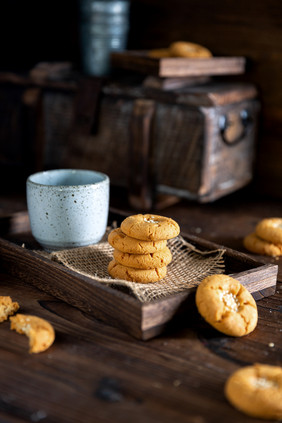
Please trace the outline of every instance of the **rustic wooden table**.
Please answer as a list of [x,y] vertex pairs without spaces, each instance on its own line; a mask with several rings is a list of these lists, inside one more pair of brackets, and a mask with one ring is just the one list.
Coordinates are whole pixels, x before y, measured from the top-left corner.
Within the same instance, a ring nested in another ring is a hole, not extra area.
[[[137,340],[120,330],[107,325],[96,319],[90,317],[79,310],[25,283],[19,278],[13,277],[0,268],[1,295],[9,295],[20,304],[22,313],[39,315],[52,323],[56,331],[56,341],[47,352],[32,355],[28,353],[28,339],[9,329],[9,322],[3,322],[0,327],[0,422],[16,423],[21,422],[73,423],[103,422],[190,422],[194,423],[223,422],[258,422],[262,420],[247,417],[233,408],[225,399],[223,391],[225,381],[232,372],[242,366],[257,362],[282,366],[282,273],[282,259],[259,257],[263,262],[279,264],[277,291],[273,296],[258,301],[259,322],[254,332],[243,338],[234,338],[223,335],[210,327],[201,319],[193,305],[181,322],[169,328],[159,337],[146,341]],[[282,201],[267,199],[243,191],[211,204],[196,204],[183,201],[161,211],[180,222],[181,231],[191,233],[243,252],[242,237],[252,231],[257,221],[264,217],[282,216]],[[0,213],[2,217],[14,211],[20,212],[25,202],[14,203],[11,199],[0,199]],[[119,203],[114,201],[113,207],[117,208]]]

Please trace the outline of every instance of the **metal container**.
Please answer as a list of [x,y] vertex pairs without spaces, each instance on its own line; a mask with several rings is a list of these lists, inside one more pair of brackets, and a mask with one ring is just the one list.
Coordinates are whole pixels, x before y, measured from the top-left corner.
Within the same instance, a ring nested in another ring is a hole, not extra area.
[[88,75],[99,76],[105,76],[109,74],[111,69],[110,62],[110,55],[112,51],[120,51],[125,49],[127,45],[127,38],[129,27],[129,14],[130,8],[129,1],[123,0],[116,1],[100,0],[81,0],[80,5],[80,23],[81,49],[82,71]]

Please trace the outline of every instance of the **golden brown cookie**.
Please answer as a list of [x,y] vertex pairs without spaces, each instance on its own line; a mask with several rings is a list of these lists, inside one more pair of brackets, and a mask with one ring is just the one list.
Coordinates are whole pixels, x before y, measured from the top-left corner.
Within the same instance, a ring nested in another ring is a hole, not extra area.
[[167,240],[155,241],[147,241],[137,240],[136,238],[132,238],[123,233],[121,229],[118,228],[111,231],[108,237],[108,241],[111,246],[116,249],[123,252],[133,254],[151,254],[164,249],[167,244]]
[[248,334],[254,330],[257,324],[258,316],[257,308],[255,300],[246,288],[238,281],[230,276],[220,274],[206,277],[199,285],[196,292],[196,303],[198,310],[201,315],[208,323],[219,331],[228,335],[239,337]]
[[274,244],[270,242],[266,241],[259,237],[254,233],[251,233],[244,238],[243,243],[245,248],[251,252],[262,255],[274,256],[278,256],[282,255],[282,244]]
[[169,49],[167,48],[161,48],[159,49],[153,49],[148,51],[148,53],[149,57],[158,58],[162,58],[171,57],[171,54]]
[[128,267],[131,267],[139,269],[152,269],[167,266],[171,262],[172,258],[170,248],[166,247],[162,250],[151,254],[131,254],[122,252],[118,250],[114,250],[114,255],[113,253],[114,258],[118,263]]
[[175,237],[180,234],[180,229],[178,224],[172,219],[167,217],[157,215],[149,214],[141,215],[143,214],[138,214],[127,217],[121,224],[121,230],[127,235],[133,238],[148,241],[154,241],[167,240]]
[[44,351],[51,346],[54,341],[55,337],[55,332],[51,324],[44,319],[40,318],[36,316],[30,315],[17,314],[17,315],[10,317],[11,325],[11,329],[21,334],[25,334],[29,339],[29,353],[38,353]]
[[268,218],[261,220],[257,225],[255,229],[255,233],[261,238],[269,242],[276,244],[282,244],[282,218]]
[[18,302],[13,302],[10,296],[0,296],[0,322],[2,322],[8,319],[9,316],[14,314],[19,309],[19,305]]
[[208,58],[212,56],[212,54],[210,50],[203,46],[195,43],[182,41],[178,41],[173,43],[169,46],[169,49],[171,56],[177,57],[194,58]]
[[229,402],[236,408],[247,415],[264,419],[282,419],[282,367],[259,364],[253,364],[255,365],[244,367],[234,372],[228,379],[225,385],[225,395]]
[[113,259],[109,264],[108,269],[110,276],[115,279],[121,279],[134,282],[145,283],[157,282],[165,277],[167,272],[167,268],[165,267],[143,270],[145,269],[139,269],[127,267],[122,265],[118,263]]

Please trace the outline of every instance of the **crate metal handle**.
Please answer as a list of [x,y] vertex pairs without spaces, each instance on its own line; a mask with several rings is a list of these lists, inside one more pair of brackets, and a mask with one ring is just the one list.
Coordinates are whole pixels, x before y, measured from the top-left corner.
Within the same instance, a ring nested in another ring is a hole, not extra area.
[[[219,124],[220,134],[223,141],[228,145],[234,145],[238,143],[245,138],[250,128],[251,122],[252,124],[252,119],[248,110],[244,109],[240,111],[239,115],[236,115],[235,120],[234,118],[235,114],[231,119],[229,115],[221,115],[219,118]],[[230,127],[237,125],[237,131],[234,137],[227,134],[230,132]],[[238,134],[238,125],[240,125],[240,131]]]

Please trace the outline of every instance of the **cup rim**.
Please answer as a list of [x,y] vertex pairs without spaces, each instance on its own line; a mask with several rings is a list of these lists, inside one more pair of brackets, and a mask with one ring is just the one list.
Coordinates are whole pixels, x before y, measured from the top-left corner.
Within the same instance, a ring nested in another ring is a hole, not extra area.
[[[67,189],[69,188],[74,189],[74,187],[89,186],[96,186],[105,183],[109,182],[110,180],[108,175],[102,172],[89,169],[79,169],[67,168],[65,169],[55,169],[45,170],[38,172],[36,172],[28,176],[26,182],[28,184],[30,184],[43,187],[47,187],[51,188],[52,187],[55,189],[59,188],[62,189]],[[33,181],[32,178],[39,175],[46,173],[50,174],[56,172],[81,173],[85,173],[88,172],[102,177],[103,179],[99,181],[88,183],[84,183],[77,185],[53,185],[45,183],[46,184]]]

